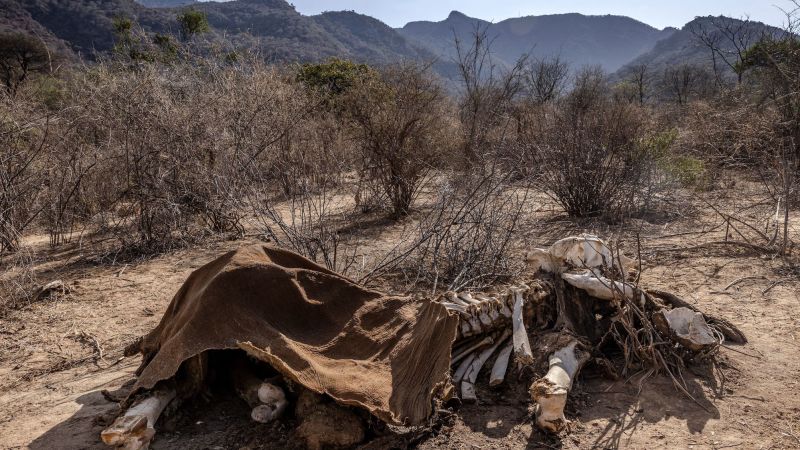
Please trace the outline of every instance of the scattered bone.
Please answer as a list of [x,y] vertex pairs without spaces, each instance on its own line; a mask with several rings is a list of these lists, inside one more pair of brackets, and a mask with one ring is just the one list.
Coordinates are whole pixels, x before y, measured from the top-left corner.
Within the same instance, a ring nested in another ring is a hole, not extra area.
[[476,343],[460,351],[452,356],[451,361],[451,365],[455,365],[462,359],[467,356],[471,354],[478,349],[494,343],[494,339],[490,336],[488,336]]
[[513,350],[513,341],[510,342],[502,349],[494,363],[491,373],[489,386],[495,387],[503,383],[504,381],[507,370],[509,364],[510,356]]
[[474,298],[473,298],[471,294],[466,292],[463,292],[458,294],[458,298],[459,298],[468,304],[476,305],[480,303],[480,301],[479,301]]
[[544,377],[534,382],[530,389],[531,396],[536,405],[536,423],[539,428],[554,433],[561,431],[567,423],[564,413],[567,397],[576,375],[589,358],[588,353],[576,350],[577,342],[573,340],[570,344],[552,354],[549,359],[549,371]]
[[35,294],[35,298],[38,300],[44,299],[49,297],[55,293],[62,295],[68,294],[71,290],[69,286],[65,284],[62,280],[55,280],[44,285],[38,288]]
[[[707,323],[712,326],[723,334],[726,340],[738,344],[745,344],[748,342],[746,336],[734,325],[725,319],[702,313]],[[685,300],[672,293],[656,290],[647,290],[647,293],[661,300],[675,308],[679,308],[684,307],[696,312],[701,312],[696,308]]]
[[[620,295],[624,295],[629,299],[634,299],[637,294],[637,291],[629,284],[611,280],[597,275],[589,271],[585,271],[581,273],[563,273],[561,276],[564,281],[577,288],[586,291],[590,296],[604,300],[614,300]],[[638,296],[642,296],[639,303],[643,302],[643,293],[638,292]]]
[[534,360],[529,339],[523,319],[523,313],[524,301],[521,290],[515,290],[514,293],[515,300],[514,304],[512,321],[513,327],[513,338],[514,352],[517,361],[521,364],[532,364]]
[[105,444],[127,450],[135,450],[146,449],[155,435],[154,425],[166,407],[176,396],[176,390],[169,388],[162,388],[152,392],[145,398],[137,402],[120,417],[115,420],[110,427],[101,432],[101,438]]
[[556,242],[548,249],[532,249],[526,253],[525,260],[533,271],[542,271],[550,273],[559,273],[571,268],[586,268],[595,269],[617,267],[625,275],[626,269],[632,267],[634,260],[621,254],[615,255],[604,241],[593,235],[581,235],[583,236],[565,238]]
[[720,340],[715,337],[713,332],[705,320],[701,313],[693,311],[688,308],[676,308],[671,310],[661,310],[653,315],[653,321],[658,330],[663,334],[672,338],[689,350],[696,352],[708,351],[714,348],[720,344]]

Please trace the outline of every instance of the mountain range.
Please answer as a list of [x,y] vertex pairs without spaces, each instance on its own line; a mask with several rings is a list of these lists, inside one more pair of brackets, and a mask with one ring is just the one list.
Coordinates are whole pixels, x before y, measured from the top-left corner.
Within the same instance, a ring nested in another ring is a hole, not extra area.
[[[647,64],[655,67],[682,61],[703,64],[709,64],[711,54],[691,30],[718,20],[739,21],[726,18],[699,18],[680,29],[670,28],[660,30],[631,18],[622,16],[588,16],[580,14],[567,14],[521,17],[491,23],[454,11],[445,20],[412,22],[396,30],[374,18],[348,11],[330,12],[310,16],[302,15],[286,0],[237,0],[225,2],[199,2],[195,0],[54,0],[0,0],[0,31],[22,31],[35,34],[59,51],[91,59],[109,51],[114,44],[113,19],[120,16],[129,17],[149,32],[174,33],[178,30],[176,15],[187,7],[205,12],[213,31],[209,37],[223,48],[254,50],[272,62],[319,61],[335,56],[379,65],[403,60],[438,61],[435,67],[442,73],[452,72],[452,62],[455,55],[454,38],[467,42],[476,29],[484,31],[492,43],[493,57],[500,65],[510,66],[524,54],[537,58],[557,56],[574,68],[595,64],[610,73],[623,74],[634,65]],[[779,30],[751,21],[747,27],[774,33]]]

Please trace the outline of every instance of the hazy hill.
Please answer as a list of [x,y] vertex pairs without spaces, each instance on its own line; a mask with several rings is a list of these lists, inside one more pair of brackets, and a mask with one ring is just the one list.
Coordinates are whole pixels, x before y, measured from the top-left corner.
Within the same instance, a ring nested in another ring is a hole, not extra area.
[[656,43],[672,34],[672,29],[660,30],[630,18],[619,16],[587,16],[579,14],[569,14],[534,16],[508,19],[495,24],[469,17],[455,10],[442,22],[411,22],[399,30],[404,36],[425,46],[442,57],[450,59],[455,55],[454,35],[466,42],[477,26],[485,28],[489,38],[493,40],[493,50],[497,58],[505,64],[512,64],[525,53],[538,58],[558,55],[575,67],[586,65],[599,65],[608,71],[613,72],[640,55],[652,49]]
[[[434,67],[448,79],[453,72],[454,34],[466,42],[477,27],[484,27],[493,42],[495,56],[501,64],[512,65],[523,53],[538,57],[559,55],[575,67],[592,64],[624,78],[634,65],[647,64],[654,73],[673,63],[710,64],[710,51],[690,31],[717,23],[743,24],[735,19],[705,17],[696,19],[680,29],[659,30],[630,18],[618,16],[586,16],[579,14],[536,16],[510,19],[494,24],[454,12],[441,22],[413,22],[397,30],[371,17],[351,12],[328,12],[314,16],[303,16],[286,0],[238,0],[226,2],[196,2],[192,0],[137,0],[141,3],[160,7],[150,8],[131,0],[0,0],[0,31],[22,31],[39,36],[59,53],[76,53],[86,58],[109,51],[113,46],[113,18],[123,16],[133,19],[147,31],[174,33],[178,27],[176,16],[183,6],[164,8],[170,6],[192,3],[191,7],[206,12],[213,31],[208,37],[222,48],[255,50],[272,62],[317,61],[336,56],[374,64],[380,64],[404,60],[438,61]],[[780,32],[776,29],[754,21],[745,26],[753,35]]]
[[[754,43],[759,37],[765,34],[779,35],[783,30],[758,22],[743,22],[742,20],[724,17],[698,17],[667,38],[657,43],[651,50],[640,55],[620,69],[615,75],[620,78],[624,78],[631,72],[632,68],[643,64],[647,65],[649,72],[655,74],[663,72],[666,67],[677,64],[687,64],[705,66],[710,68],[712,64],[711,51],[697,36],[693,31],[707,30],[712,39],[717,39],[723,51],[732,53],[736,51],[729,39],[725,38],[719,30],[719,26],[728,26],[737,30],[740,35],[746,36],[745,42]],[[718,68],[732,76],[732,71],[724,63],[720,62]]]

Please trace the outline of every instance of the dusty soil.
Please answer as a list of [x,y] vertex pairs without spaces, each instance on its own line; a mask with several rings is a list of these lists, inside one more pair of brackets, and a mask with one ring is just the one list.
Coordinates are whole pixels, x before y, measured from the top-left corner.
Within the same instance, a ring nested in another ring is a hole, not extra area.
[[[675,292],[708,312],[728,318],[748,335],[749,345],[723,348],[718,367],[695,367],[684,374],[695,401],[677,392],[668,378],[657,376],[642,380],[642,373],[616,383],[587,371],[577,385],[567,411],[574,420],[569,433],[550,437],[533,429],[524,385],[517,382],[495,392],[479,386],[480,404],[463,406],[432,434],[400,429],[372,442],[369,448],[546,448],[614,448],[777,449],[800,448],[800,302],[800,281],[782,261],[725,246],[681,251],[660,251],[724,238],[723,231],[699,234],[716,220],[709,216],[706,223],[685,219],[620,229],[567,225],[554,217],[525,233],[525,244],[541,246],[570,233],[589,231],[623,238],[631,250],[634,231],[640,232],[645,263],[642,280],[647,286]],[[32,237],[28,240],[38,253],[38,273],[42,280],[62,279],[74,287],[71,294],[34,303],[10,312],[0,320],[0,448],[63,449],[103,448],[98,433],[118,409],[100,391],[118,389],[131,381],[140,358],[120,358],[126,344],[155,326],[174,293],[192,270],[242,242],[219,242],[134,263],[93,265],[90,256],[74,246],[49,251],[45,239]],[[291,446],[292,420],[272,425],[251,424],[245,404],[229,396],[219,394],[208,402],[200,401],[175,415],[162,426],[152,447],[156,449],[285,448]],[[730,283],[749,277],[726,289]]]

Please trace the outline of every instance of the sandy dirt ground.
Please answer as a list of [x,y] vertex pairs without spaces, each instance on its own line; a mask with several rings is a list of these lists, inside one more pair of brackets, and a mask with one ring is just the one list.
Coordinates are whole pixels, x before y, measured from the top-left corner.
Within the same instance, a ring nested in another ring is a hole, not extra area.
[[[644,267],[642,281],[646,286],[675,292],[708,312],[728,318],[745,332],[750,340],[748,345],[722,348],[718,367],[695,367],[684,373],[694,401],[676,391],[669,379],[658,375],[641,381],[641,375],[615,382],[586,372],[576,386],[566,411],[573,422],[568,433],[553,437],[537,432],[532,425],[526,386],[513,382],[498,391],[479,386],[480,404],[462,407],[433,433],[399,429],[371,443],[369,448],[548,449],[628,448],[633,449],[800,449],[800,283],[780,260],[725,247],[682,251],[657,251],[669,247],[688,247],[698,242],[720,239],[721,235],[682,234],[697,230],[697,223],[641,226]],[[42,279],[61,279],[74,287],[70,295],[31,304],[0,318],[0,448],[61,449],[102,449],[98,434],[118,410],[116,404],[106,399],[101,391],[117,389],[131,382],[140,357],[121,359],[123,347],[155,326],[176,290],[193,270],[242,242],[219,242],[128,264],[96,265],[76,246],[50,251],[44,239],[32,240],[41,255],[37,269]],[[152,449],[247,449],[292,447],[291,420],[266,426],[250,423],[245,403],[223,395],[184,409],[161,426]],[[561,228],[558,233],[527,233],[528,244],[543,245],[568,231]],[[591,228],[585,231],[610,232]]]

